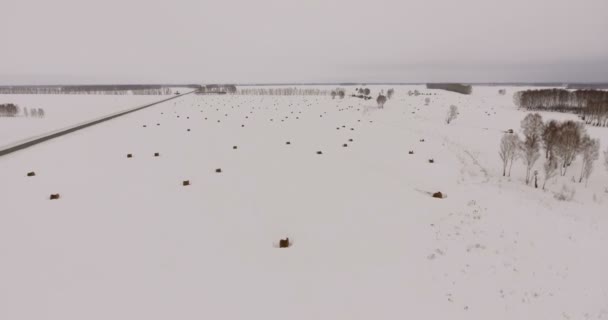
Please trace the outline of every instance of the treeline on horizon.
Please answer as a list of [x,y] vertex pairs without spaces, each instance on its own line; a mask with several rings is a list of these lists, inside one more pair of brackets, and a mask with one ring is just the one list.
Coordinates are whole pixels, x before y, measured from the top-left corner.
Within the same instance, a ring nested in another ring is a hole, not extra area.
[[[64,86],[0,86],[0,94],[91,94],[114,95],[125,95],[129,94],[138,95],[169,95],[173,93],[173,86],[161,85],[68,85]],[[186,85],[181,87],[199,88],[201,86],[195,85]]]
[[530,110],[568,112],[577,114],[588,124],[596,126],[608,126],[608,91],[598,90],[578,90],[572,91],[564,89],[538,89],[534,90],[519,91],[514,94],[514,103],[519,107]]
[[454,83],[430,83],[426,84],[427,89],[440,89],[468,95],[472,93],[472,87],[471,85],[467,85]]

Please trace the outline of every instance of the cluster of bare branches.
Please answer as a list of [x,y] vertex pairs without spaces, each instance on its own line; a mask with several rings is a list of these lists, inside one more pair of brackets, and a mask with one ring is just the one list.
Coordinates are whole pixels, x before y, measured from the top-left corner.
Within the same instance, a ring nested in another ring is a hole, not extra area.
[[3,117],[14,117],[18,115],[20,111],[20,107],[12,103],[8,103],[6,104],[0,104],[0,116]]
[[342,99],[345,97],[345,90],[341,88],[337,88],[337,89],[331,91],[330,95],[332,96],[332,99],[335,99],[336,96]]
[[564,112],[571,112],[580,114],[583,120],[588,124],[598,126],[608,126],[608,91],[598,90],[579,90],[573,91],[562,89],[541,89],[537,90],[532,90],[520,91],[514,94],[514,101],[517,106],[531,110],[542,110]]
[[[570,120],[560,122],[552,120],[545,124],[538,113],[526,115],[521,124],[523,135],[522,141],[516,133],[505,133],[501,140],[499,153],[503,166],[503,176],[510,176],[510,168],[515,160],[522,159],[526,168],[525,184],[530,184],[532,180],[532,170],[540,157],[541,148],[544,148],[546,161],[543,167],[545,180],[543,186],[544,190],[546,182],[558,174],[565,176],[568,168],[579,155],[581,156],[581,171],[578,181],[588,180],[592,173],[594,162],[599,159],[599,150],[600,144],[598,139],[593,139],[587,134],[583,123]],[[534,185],[538,188],[537,171],[534,171]]]
[[331,94],[331,90],[323,90],[315,88],[282,87],[264,88],[256,87],[258,88],[240,88],[234,93],[241,95],[261,95],[284,96],[326,96]]

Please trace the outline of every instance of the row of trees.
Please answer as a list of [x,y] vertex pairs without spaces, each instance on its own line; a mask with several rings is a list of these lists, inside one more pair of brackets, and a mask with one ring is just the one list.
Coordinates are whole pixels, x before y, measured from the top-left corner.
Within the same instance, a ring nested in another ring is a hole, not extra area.
[[243,95],[265,95],[288,96],[326,96],[331,94],[331,90],[323,90],[315,88],[284,87],[268,88],[262,88],[258,87],[256,88],[239,88],[236,92],[236,94]]
[[[0,117],[15,117],[20,115],[21,109],[18,105],[11,103],[5,104],[0,104]],[[28,117],[36,117],[41,118],[45,116],[45,111],[41,108],[31,108],[29,111],[28,108],[23,108],[23,116]]]
[[608,126],[608,91],[598,90],[577,90],[573,91],[562,89],[539,89],[537,90],[530,90],[520,91],[514,94],[514,101],[517,106],[531,110],[540,110],[578,113],[587,124],[599,126]]
[[45,117],[45,113],[44,109],[40,108],[31,108],[28,113],[28,109],[26,108],[24,108],[24,116],[27,117],[39,118],[43,118]]
[[[547,181],[559,174],[564,177],[568,168],[580,154],[582,161],[579,181],[588,180],[593,170],[593,163],[599,159],[600,144],[598,139],[593,139],[587,134],[583,123],[570,120],[561,122],[552,120],[545,124],[538,113],[526,115],[521,124],[523,135],[523,140],[515,133],[505,133],[501,140],[499,153],[503,166],[503,176],[510,176],[513,162],[518,159],[522,160],[526,169],[525,183],[529,184],[532,180],[532,170],[541,156],[541,148],[544,149],[545,163],[543,167],[544,171],[544,178],[543,190]],[[538,187],[537,180],[537,172],[535,172],[535,187]]]
[[230,84],[225,84],[221,85],[217,84],[211,84],[203,86],[197,90],[197,93],[224,93],[233,94],[237,93],[237,89],[236,85]]
[[78,94],[112,95],[127,95],[131,94],[136,95],[171,95],[173,90],[169,87],[165,87],[158,85],[91,85],[89,86],[26,86],[4,87],[0,87],[0,94],[71,94],[69,95]]
[[467,95],[472,93],[472,87],[471,85],[467,85],[454,83],[429,83],[426,85],[427,89],[441,89],[443,90],[455,92]]

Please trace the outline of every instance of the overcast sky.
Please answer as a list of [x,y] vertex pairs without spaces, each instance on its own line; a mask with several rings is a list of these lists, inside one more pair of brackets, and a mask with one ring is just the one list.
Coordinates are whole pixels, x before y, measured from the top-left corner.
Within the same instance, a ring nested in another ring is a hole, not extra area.
[[376,0],[372,1],[324,0],[164,0],[0,0],[0,84],[115,83],[218,83],[321,82],[416,82],[439,81],[482,82],[537,81],[608,81],[608,0]]

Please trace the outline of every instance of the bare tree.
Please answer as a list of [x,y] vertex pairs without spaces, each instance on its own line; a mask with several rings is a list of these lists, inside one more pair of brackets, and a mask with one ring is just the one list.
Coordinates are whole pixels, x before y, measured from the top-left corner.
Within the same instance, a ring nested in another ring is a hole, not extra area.
[[428,106],[430,102],[430,98],[426,97],[424,101],[425,102],[425,106]]
[[544,127],[542,134],[542,138],[543,146],[545,150],[545,157],[546,159],[552,156],[553,149],[558,137],[558,135],[560,128],[560,123],[555,120],[550,120]]
[[336,99],[335,98],[337,94],[335,90],[333,90],[332,89],[331,94],[332,99]]
[[520,143],[520,140],[517,134],[505,133],[501,139],[499,155],[503,163],[503,176],[507,176],[507,167],[509,167],[508,176],[510,176],[511,169],[513,162],[517,159],[518,155],[518,151]]
[[587,135],[585,135],[582,140],[580,148],[583,157],[582,162],[581,172],[579,180],[579,184],[585,177],[587,183],[593,169],[593,162],[599,159],[599,148],[600,144],[598,139],[592,139]]
[[545,186],[547,182],[547,181],[551,179],[557,175],[557,167],[558,169],[557,159],[554,157],[550,157],[545,163],[543,167],[544,171],[544,176],[545,176],[543,185],[542,189],[545,190]]
[[565,176],[568,167],[576,157],[579,151],[582,138],[585,130],[582,123],[577,123],[571,120],[568,120],[561,124],[556,143],[554,148],[555,154],[561,161],[560,168],[561,175]]
[[446,115],[446,120],[445,120],[447,124],[450,124],[450,122],[456,119],[458,114],[458,110],[456,106],[455,105],[451,105]]
[[394,94],[394,89],[390,88],[392,89],[389,89],[387,90],[387,94],[386,95],[388,99],[392,99],[392,97]]
[[45,117],[45,113],[44,109],[40,108],[38,108],[38,117],[43,118]]
[[338,90],[338,92],[337,92],[340,99],[344,99],[345,95],[345,91],[343,90]]
[[529,184],[531,176],[530,175],[532,168],[540,156],[540,144],[544,126],[542,118],[538,113],[529,114],[521,121],[521,125],[524,135],[524,142],[520,145],[522,153],[522,158],[526,167],[526,174],[525,183]]
[[387,100],[386,96],[385,96],[381,94],[377,97],[378,108],[383,108],[385,103]]

